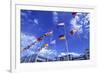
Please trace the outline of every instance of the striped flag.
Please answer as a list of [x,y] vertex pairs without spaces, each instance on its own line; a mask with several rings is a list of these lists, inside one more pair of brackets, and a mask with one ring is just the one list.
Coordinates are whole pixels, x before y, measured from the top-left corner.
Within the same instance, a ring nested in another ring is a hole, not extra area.
[[60,35],[59,38],[61,40],[65,40],[65,35]]

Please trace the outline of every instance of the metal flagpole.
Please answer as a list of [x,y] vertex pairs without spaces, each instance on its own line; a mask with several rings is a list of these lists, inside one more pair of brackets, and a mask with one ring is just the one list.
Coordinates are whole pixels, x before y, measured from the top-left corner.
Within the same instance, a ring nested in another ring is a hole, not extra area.
[[65,23],[64,25],[64,29],[65,37],[65,41],[66,49],[65,47],[67,54],[67,58],[69,61],[68,51],[69,53],[68,46],[68,42],[66,37],[67,35],[66,34]]

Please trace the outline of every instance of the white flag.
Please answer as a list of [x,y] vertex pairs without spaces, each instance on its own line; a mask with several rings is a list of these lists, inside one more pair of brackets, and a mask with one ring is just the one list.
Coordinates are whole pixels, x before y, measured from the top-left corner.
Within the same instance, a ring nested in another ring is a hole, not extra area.
[[51,44],[56,44],[56,40],[54,40],[49,43]]
[[63,21],[62,23],[59,23],[58,26],[64,26],[65,25]]

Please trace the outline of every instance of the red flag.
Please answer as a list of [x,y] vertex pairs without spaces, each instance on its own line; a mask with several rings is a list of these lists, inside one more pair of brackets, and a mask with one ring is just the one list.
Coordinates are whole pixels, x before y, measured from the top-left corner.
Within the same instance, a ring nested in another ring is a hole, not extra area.
[[40,37],[38,38],[37,39],[38,42],[42,41],[42,37]]

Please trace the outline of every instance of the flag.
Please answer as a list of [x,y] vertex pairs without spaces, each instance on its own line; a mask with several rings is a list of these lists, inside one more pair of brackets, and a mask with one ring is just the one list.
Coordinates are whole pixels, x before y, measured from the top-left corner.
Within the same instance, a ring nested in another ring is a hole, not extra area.
[[44,47],[48,47],[48,44],[45,44]]
[[70,32],[71,35],[74,35],[77,31],[77,29],[72,29]]
[[60,35],[59,38],[61,40],[65,40],[65,36],[64,35]]
[[49,36],[53,34],[53,31],[52,31],[45,33],[44,36]]
[[40,37],[38,38],[37,39],[38,42],[42,41],[42,37]]
[[64,22],[62,22],[58,24],[57,23],[58,27],[64,27],[65,23],[64,25]]
[[51,44],[56,44],[56,40],[54,40],[49,43]]

